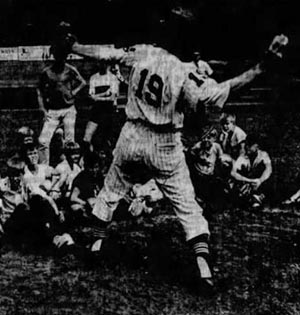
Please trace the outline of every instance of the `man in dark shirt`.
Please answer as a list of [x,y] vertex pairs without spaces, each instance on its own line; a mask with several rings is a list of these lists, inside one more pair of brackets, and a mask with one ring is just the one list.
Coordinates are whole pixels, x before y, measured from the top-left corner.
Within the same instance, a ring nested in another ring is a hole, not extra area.
[[67,54],[62,50],[55,46],[51,46],[51,52],[54,56],[55,62],[43,70],[40,80],[40,90],[41,94],[39,98],[40,106],[45,113],[45,120],[39,139],[41,155],[41,162],[49,165],[49,148],[52,137],[58,127],[62,122],[64,130],[65,143],[75,142],[75,123],[76,117],[75,98],[79,91],[87,84],[79,73],[76,68],[66,63]]
[[76,212],[81,212],[81,214],[85,214],[91,212],[96,200],[98,194],[103,185],[103,177],[101,173],[101,167],[99,157],[94,153],[90,153],[85,156],[84,166],[84,170],[77,175],[73,182],[73,186],[71,195],[70,199],[71,203],[71,209]]

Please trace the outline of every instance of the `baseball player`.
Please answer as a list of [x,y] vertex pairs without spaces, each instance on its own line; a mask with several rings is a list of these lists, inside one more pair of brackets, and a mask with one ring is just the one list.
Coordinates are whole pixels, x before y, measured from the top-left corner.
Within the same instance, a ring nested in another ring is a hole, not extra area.
[[126,108],[127,121],[123,127],[115,148],[113,161],[105,179],[104,185],[98,196],[93,211],[93,219],[91,224],[94,238],[91,245],[91,251],[100,251],[103,240],[106,236],[106,229],[120,200],[130,191],[133,185],[133,175],[137,165],[142,165],[156,182],[165,197],[170,201],[177,216],[183,227],[188,244],[193,248],[199,272],[199,288],[204,295],[213,292],[213,284],[211,271],[208,263],[209,255],[208,243],[210,234],[207,221],[202,214],[202,210],[196,201],[194,191],[186,163],[181,140],[181,130],[183,126],[183,107],[201,104],[222,108],[231,90],[235,90],[254,80],[257,76],[265,72],[268,60],[277,57],[282,57],[282,48],[287,44],[288,40],[284,35],[276,36],[269,48],[265,60],[244,73],[232,79],[219,83],[210,78],[199,75],[196,66],[194,70],[184,65],[182,51],[175,46],[168,51],[162,48],[145,45],[134,46],[127,51],[120,49],[113,49],[106,55],[102,54],[97,47],[80,45],[72,35],[68,35],[62,45],[67,49],[71,48],[72,52],[84,56],[99,59],[113,60],[132,65],[128,93],[128,102]]

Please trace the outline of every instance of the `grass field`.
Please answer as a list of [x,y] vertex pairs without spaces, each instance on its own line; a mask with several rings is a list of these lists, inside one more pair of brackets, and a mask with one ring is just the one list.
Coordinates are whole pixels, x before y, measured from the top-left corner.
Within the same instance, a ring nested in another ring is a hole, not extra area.
[[[267,208],[257,213],[253,213],[245,209],[228,209],[222,212],[212,214],[210,219],[211,235],[211,244],[215,277],[219,293],[213,298],[208,300],[195,296],[192,289],[195,272],[191,252],[186,248],[180,225],[170,213],[163,211],[152,218],[113,222],[110,228],[111,237],[105,246],[102,260],[96,265],[92,266],[69,255],[62,257],[56,255],[48,248],[35,252],[26,247],[16,248],[6,244],[0,249],[0,315],[23,314],[162,314],[170,315],[219,314],[300,315],[300,296],[299,292],[300,274],[299,224],[300,214],[296,209],[281,210],[275,206],[297,188],[300,153],[299,145],[300,131],[299,125],[300,113],[292,108],[275,110],[271,112],[269,108],[260,108],[255,111],[241,111],[238,115],[238,124],[248,132],[255,131],[265,135],[267,140],[267,147],[273,162],[273,182],[272,209]],[[15,150],[15,141],[14,132],[17,127],[28,123],[37,133],[41,126],[41,115],[37,112],[6,112],[0,116],[0,123],[3,127],[0,139],[1,165]],[[79,112],[77,135],[80,140],[86,117]],[[115,126],[121,125],[119,120]]]
[[193,289],[193,280],[196,271],[190,251],[185,245],[181,228],[174,216],[166,213],[146,218],[113,222],[110,228],[111,236],[104,248],[102,259],[96,265],[91,265],[70,255],[60,257],[47,248],[34,253],[25,247],[17,250],[7,245],[1,248],[0,265],[0,315],[22,314],[180,314],[273,314],[300,314],[300,295],[299,290],[300,274],[299,225],[300,213],[293,209],[284,211],[277,209],[272,210],[266,209],[258,213],[235,209],[213,214],[211,219],[212,249],[215,277],[219,293],[213,298],[206,300],[195,295]]

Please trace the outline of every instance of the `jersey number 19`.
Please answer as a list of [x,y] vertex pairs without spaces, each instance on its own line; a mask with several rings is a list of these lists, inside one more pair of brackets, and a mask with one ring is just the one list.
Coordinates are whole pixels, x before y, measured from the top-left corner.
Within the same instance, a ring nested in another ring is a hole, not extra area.
[[[162,99],[163,87],[163,82],[161,77],[156,74],[152,74],[148,82],[147,87],[148,91],[144,92],[145,99],[148,104],[155,107],[160,107]],[[136,93],[136,96],[140,99],[144,98],[143,97],[143,93],[146,79],[148,75],[149,71],[149,70],[145,69],[140,72],[140,79]]]

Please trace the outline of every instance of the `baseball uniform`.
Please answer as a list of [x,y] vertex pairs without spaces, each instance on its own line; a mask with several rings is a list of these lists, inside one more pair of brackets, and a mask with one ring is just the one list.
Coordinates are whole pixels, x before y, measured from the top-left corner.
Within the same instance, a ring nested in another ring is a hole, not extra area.
[[132,188],[133,182],[132,174],[135,167],[140,164],[149,171],[149,176],[154,178],[165,197],[170,201],[186,233],[186,239],[190,240],[202,234],[209,234],[208,225],[202,214],[202,210],[195,200],[195,196],[188,169],[186,164],[181,141],[181,131],[184,119],[183,106],[195,106],[200,102],[208,106],[215,106],[222,107],[229,94],[229,84],[218,84],[212,79],[200,75],[197,71],[196,65],[187,67],[175,56],[160,48],[144,45],[134,47],[126,53],[118,50],[110,57],[133,65],[129,81],[128,102],[126,108],[127,121],[122,130],[114,152],[113,162],[105,179],[104,187],[100,192],[93,210],[93,214],[103,221],[109,222],[119,202]]

